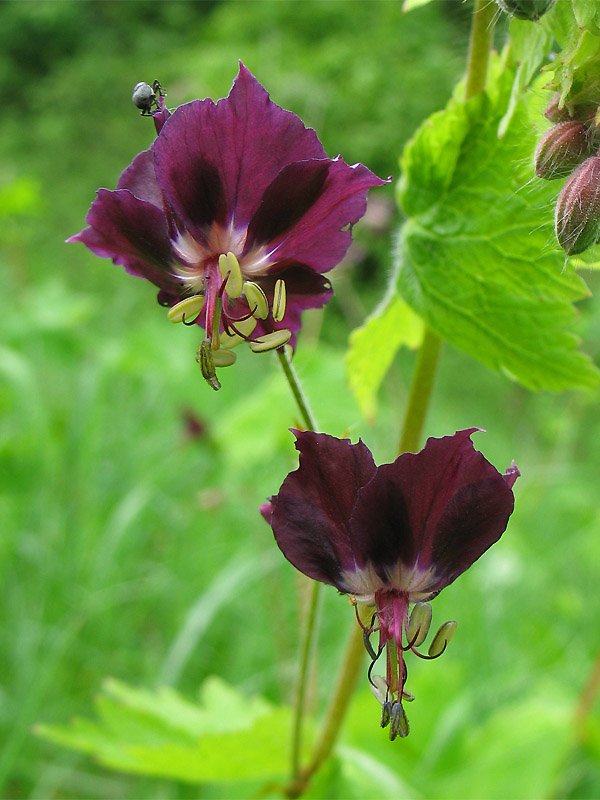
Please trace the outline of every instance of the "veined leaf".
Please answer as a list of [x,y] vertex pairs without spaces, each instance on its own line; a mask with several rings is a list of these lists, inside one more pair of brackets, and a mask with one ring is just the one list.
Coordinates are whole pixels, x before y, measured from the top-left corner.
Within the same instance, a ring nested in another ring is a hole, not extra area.
[[505,112],[511,90],[511,75],[506,75],[491,93],[467,101],[451,100],[446,110],[429,118],[406,147],[402,161],[404,175],[399,195],[405,211],[412,215],[401,232],[396,286],[400,296],[445,340],[493,368],[505,372],[529,388],[559,390],[576,386],[593,387],[600,375],[588,358],[577,351],[578,341],[571,328],[576,313],[572,303],[590,294],[583,280],[566,263],[555,242],[552,219],[552,204],[560,186],[533,178],[532,159],[537,137],[523,102],[518,102],[503,138],[498,137],[498,125]]

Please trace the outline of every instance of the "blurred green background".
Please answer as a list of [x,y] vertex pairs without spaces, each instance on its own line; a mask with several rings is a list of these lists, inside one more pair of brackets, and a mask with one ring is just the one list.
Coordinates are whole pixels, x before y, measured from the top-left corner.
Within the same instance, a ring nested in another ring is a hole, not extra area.
[[[216,394],[204,384],[194,360],[198,331],[167,324],[152,287],[63,239],[80,230],[97,186],[114,188],[121,170],[154,138],[152,121],[140,118],[129,97],[136,81],[161,79],[171,106],[199,97],[227,94],[241,58],[281,106],[292,109],[317,130],[328,152],[397,179],[400,148],[427,113],[443,106],[464,65],[470,8],[452,0],[403,14],[397,0],[230,2],[5,2],[0,5],[0,83],[4,100],[0,128],[0,234],[2,329],[0,348],[0,571],[0,795],[17,798],[228,797],[244,789],[196,786],[110,773],[84,757],[59,749],[33,736],[35,722],[59,723],[92,712],[92,699],[107,674],[139,686],[171,685],[193,698],[204,677],[216,673],[249,694],[259,693],[273,701],[289,700],[296,642],[295,572],[280,555],[256,510],[296,462],[290,433],[297,416],[274,358],[243,353]],[[516,486],[517,506],[507,534],[473,569],[434,601],[434,620],[458,619],[459,631],[444,659],[431,664],[409,662],[411,737],[392,745],[378,727],[378,708],[363,681],[341,742],[355,769],[334,764],[318,779],[314,797],[355,797],[377,797],[474,798],[600,798],[600,719],[593,698],[583,720],[576,709],[600,651],[599,397],[582,393],[534,396],[447,347],[427,428],[428,435],[443,435],[474,424],[489,430],[475,442],[500,469],[514,457],[524,474]],[[323,314],[308,315],[296,363],[323,431],[363,437],[379,461],[392,460],[414,355],[402,353],[382,389],[378,422],[363,421],[345,385],[343,358],[349,333],[380,300],[389,270],[393,234],[398,222],[391,187],[372,194],[372,223],[357,226],[354,253],[333,277],[337,295]],[[315,709],[325,704],[352,613],[332,589],[324,600]],[[592,298],[581,306],[580,325],[586,351],[600,358],[600,314]]]

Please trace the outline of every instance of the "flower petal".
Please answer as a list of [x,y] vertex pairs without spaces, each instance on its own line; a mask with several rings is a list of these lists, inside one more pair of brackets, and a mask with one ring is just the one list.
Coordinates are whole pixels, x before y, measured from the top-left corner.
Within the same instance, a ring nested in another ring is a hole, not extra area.
[[314,160],[296,162],[284,167],[272,183],[267,187],[260,204],[249,225],[246,249],[250,249],[254,244],[259,246],[264,243],[274,242],[293,227],[297,222],[314,204],[322,193],[331,162],[329,159],[312,159]]
[[121,175],[117,185],[117,189],[127,189],[137,198],[151,203],[160,209],[164,209],[164,199],[156,178],[153,153],[151,149],[140,152]]
[[[270,241],[272,251],[269,261],[276,262],[292,259],[299,261],[320,272],[325,272],[337,265],[343,258],[352,240],[350,226],[357,222],[366,211],[366,197],[368,189],[386,183],[361,164],[349,166],[339,157],[329,162],[326,178],[318,195],[310,205],[305,201],[315,195],[322,173],[320,162],[308,162],[304,165],[290,165],[266,191],[263,203],[277,215],[277,220],[293,219],[293,212],[285,207],[294,198],[294,189],[290,182],[303,171],[304,175],[299,192],[304,192],[301,216],[286,231],[282,228]],[[255,244],[254,237],[265,237],[269,230],[265,220],[266,215],[260,209],[251,224],[246,247],[250,248]],[[281,204],[281,211],[275,211],[278,198]]]
[[259,205],[265,190],[284,167],[292,162],[315,158],[322,160],[326,155],[314,131],[306,128],[298,116],[274,104],[266,91],[242,64],[227,99],[222,99],[215,105],[211,99],[196,101],[180,106],[166,122],[153,146],[155,154],[158,181],[166,197],[186,226],[195,236],[202,233],[205,225],[213,221],[226,225],[232,220],[236,230],[246,227]]
[[350,591],[341,574],[343,569],[355,570],[354,554],[348,526],[357,492],[375,473],[376,468],[369,450],[361,441],[354,445],[348,440],[339,440],[329,435],[294,431],[297,438],[296,446],[300,453],[300,466],[286,477],[277,496],[272,499],[273,509],[271,523],[277,543],[288,560],[297,568],[311,578],[335,585],[341,591]]
[[424,574],[433,569],[436,577],[427,589],[438,592],[464,571],[499,538],[505,529],[514,504],[514,498],[508,482],[480,453],[474,450],[470,437],[476,429],[468,429],[440,439],[430,438],[423,450],[416,454],[402,454],[395,462],[379,467],[376,476],[360,491],[351,521],[354,546],[369,560],[382,578],[397,561]]
[[122,189],[114,191],[100,189],[86,217],[89,227],[67,240],[69,242],[81,241],[98,256],[111,258],[115,264],[123,265],[129,273],[146,278],[160,288],[172,292],[176,281],[169,273],[174,260],[167,231],[167,224],[164,212],[151,203],[137,198],[128,190]]

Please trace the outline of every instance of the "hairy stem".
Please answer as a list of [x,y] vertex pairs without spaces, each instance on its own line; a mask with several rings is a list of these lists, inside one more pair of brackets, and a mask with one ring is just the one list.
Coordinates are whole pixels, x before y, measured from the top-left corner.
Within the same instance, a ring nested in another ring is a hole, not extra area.
[[317,431],[317,425],[308,405],[308,403],[299,383],[297,376],[290,360],[284,348],[277,349],[277,355],[283,371],[292,392],[306,430]]
[[309,667],[318,629],[318,610],[320,605],[321,591],[322,584],[316,581],[311,581],[309,600],[308,599],[306,617],[301,644],[300,659],[296,690],[294,719],[292,731],[291,753],[292,781],[296,780],[301,770],[302,731],[306,704],[306,695],[309,677]]
[[491,0],[476,0],[472,21],[467,67],[465,96],[467,100],[483,92],[486,86],[489,57],[493,42],[494,24],[498,6]]
[[336,741],[352,695],[357,683],[363,664],[365,652],[362,629],[357,625],[353,624],[342,659],[342,668],[335,683],[334,692],[325,715],[320,734],[314,749],[309,764],[284,788],[285,797],[296,798],[300,796],[309,784],[310,780],[330,754]]
[[[292,781],[296,781],[300,772],[300,768],[307,687],[309,675],[309,666],[318,630],[318,611],[322,585],[318,582],[301,577],[305,580],[310,581],[309,596],[304,616],[304,625],[300,645],[300,657],[294,706],[294,718],[292,730],[291,753],[291,759]],[[290,360],[284,348],[279,348],[277,353],[282,369],[295,400],[304,425],[307,430],[317,431],[317,426]]]

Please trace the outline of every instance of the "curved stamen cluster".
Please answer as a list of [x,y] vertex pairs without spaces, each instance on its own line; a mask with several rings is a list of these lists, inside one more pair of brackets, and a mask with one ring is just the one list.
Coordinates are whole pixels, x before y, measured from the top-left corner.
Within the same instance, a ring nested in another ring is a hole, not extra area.
[[256,337],[252,335],[260,319],[264,328],[270,314],[274,324],[283,321],[286,308],[286,288],[283,279],[276,280],[273,301],[271,307],[264,291],[258,283],[244,278],[238,259],[234,253],[230,251],[219,256],[217,263],[205,270],[200,287],[195,276],[195,293],[171,307],[167,318],[174,323],[181,322],[187,325],[193,325],[204,311],[206,337],[200,346],[196,357],[206,381],[217,391],[221,386],[216,374],[216,368],[232,365],[236,360],[236,354],[231,351],[242,341],[246,341],[254,353],[266,352],[281,347],[287,343],[292,335],[289,329],[273,329]]
[[[414,696],[405,690],[407,670],[403,655],[408,649],[421,659],[430,660],[440,657],[444,652],[458,625],[455,621],[444,622],[433,638],[426,655],[417,649],[426,639],[431,625],[432,613],[431,605],[426,602],[416,602],[409,617],[408,611],[410,599],[408,593],[387,594],[376,598],[377,609],[367,625],[361,618],[356,598],[351,595],[351,602],[355,608],[357,619],[363,630],[363,640],[371,661],[368,671],[368,677],[373,693],[382,705],[381,728],[389,727],[389,738],[393,741],[396,737],[405,738],[411,730],[401,701],[413,702]],[[386,649],[386,677],[372,674],[373,668]],[[369,639],[373,633],[379,633],[379,644],[376,652]]]

